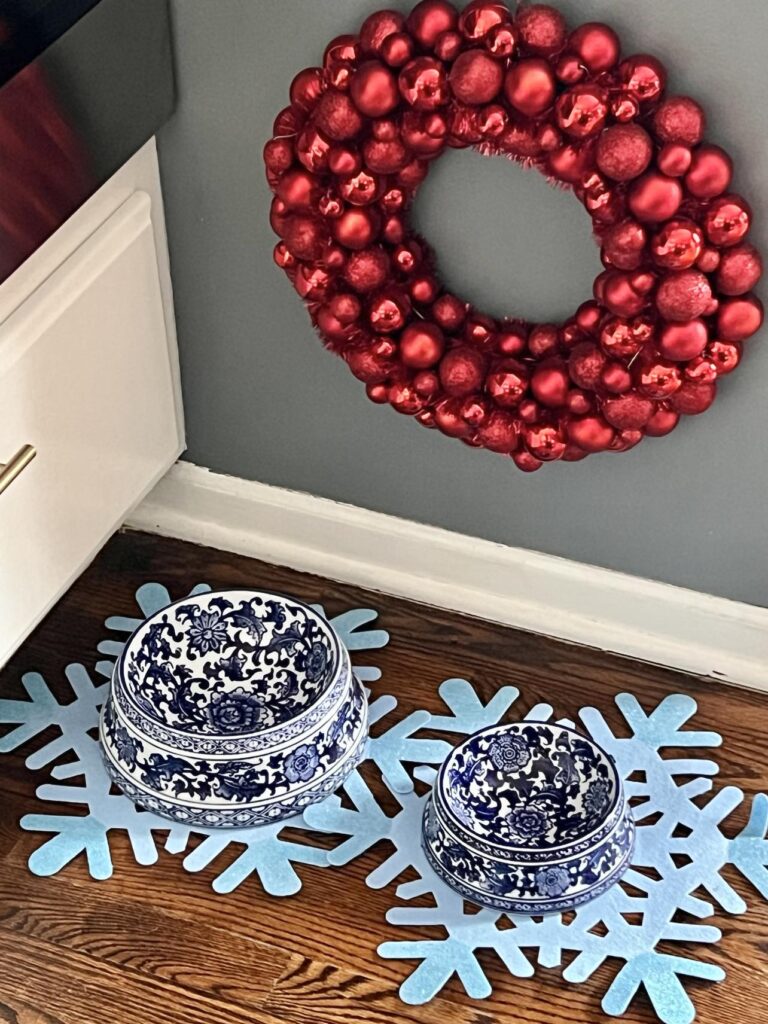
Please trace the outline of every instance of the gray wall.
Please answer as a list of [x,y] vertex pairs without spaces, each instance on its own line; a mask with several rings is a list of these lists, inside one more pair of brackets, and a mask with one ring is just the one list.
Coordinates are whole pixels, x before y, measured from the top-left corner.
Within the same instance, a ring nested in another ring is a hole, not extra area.
[[[180,107],[160,138],[191,459],[214,470],[325,496],[455,530],[758,604],[768,604],[768,401],[768,351],[763,337],[751,340],[746,364],[722,387],[719,401],[705,416],[685,421],[669,438],[649,440],[627,454],[594,456],[579,464],[546,466],[533,476],[523,475],[505,458],[465,447],[369,401],[343,363],[323,350],[289,281],[274,268],[261,149],[295,72],[320,60],[325,43],[340,32],[353,31],[370,11],[386,5],[408,10],[409,2],[363,0],[174,0]],[[417,203],[416,219],[439,253],[443,275],[466,296],[491,311],[538,318],[565,317],[587,296],[600,262],[579,202],[505,160],[489,160],[464,152],[447,154],[434,168]],[[768,134],[765,42],[768,37],[768,4],[763,0],[561,0],[560,7],[571,20],[608,20],[621,32],[627,52],[650,50],[673,66],[672,86],[706,102],[712,135],[738,159],[737,185],[751,199],[758,215],[756,239],[768,252]]]

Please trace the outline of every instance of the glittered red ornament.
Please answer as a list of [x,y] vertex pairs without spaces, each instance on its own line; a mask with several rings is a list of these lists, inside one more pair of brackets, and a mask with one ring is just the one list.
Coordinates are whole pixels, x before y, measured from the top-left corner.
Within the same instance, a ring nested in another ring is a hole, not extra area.
[[441,33],[456,29],[458,21],[458,12],[454,6],[444,0],[423,0],[413,8],[407,19],[406,25],[409,32],[424,49],[430,50]]
[[724,193],[730,185],[733,174],[733,163],[729,155],[720,147],[713,145],[703,145],[693,152],[691,166],[685,177],[685,185],[689,193],[698,199],[711,199]]
[[662,268],[676,270],[686,269],[695,265],[702,251],[704,240],[703,232],[700,226],[692,221],[684,219],[668,221],[654,236],[651,243],[651,252],[654,262]]
[[410,161],[410,154],[403,144],[399,140],[379,141],[375,139],[369,139],[363,147],[363,155],[366,165],[371,171],[381,174],[392,174],[402,169]]
[[286,219],[283,234],[283,238],[287,248],[296,258],[310,261],[319,259],[323,252],[324,247],[328,239],[327,229],[322,221],[311,214],[296,213]]
[[653,152],[652,140],[646,131],[639,124],[615,125],[606,129],[599,138],[596,153],[596,162],[601,171],[612,179],[623,182],[635,179],[646,170],[652,158]]
[[567,48],[575,54],[586,68],[594,74],[605,72],[614,67],[618,60],[620,52],[620,41],[613,29],[602,23],[593,22],[584,24],[572,32],[568,40]]
[[645,432],[647,436],[654,437],[659,437],[664,436],[672,432],[679,422],[680,414],[664,406],[660,406],[656,411],[645,426]]
[[467,305],[455,296],[450,294],[445,294],[436,300],[432,308],[432,315],[436,323],[445,330],[451,332],[458,330],[466,318],[467,310]]
[[593,391],[598,386],[601,373],[606,361],[606,357],[602,350],[594,342],[584,342],[574,347],[569,357],[568,366],[570,377],[579,387],[587,391]]
[[678,413],[686,415],[699,415],[708,409],[714,401],[716,396],[716,384],[699,384],[685,381],[682,385],[669,400],[669,404],[672,410]]
[[600,416],[576,417],[568,423],[568,437],[571,442],[583,450],[590,453],[604,451],[608,449],[615,436],[613,428]]
[[706,126],[706,119],[704,111],[698,103],[689,97],[675,96],[664,99],[657,108],[653,117],[653,129],[656,136],[662,143],[679,143],[689,146],[698,145],[703,139]]
[[678,180],[651,170],[638,180],[631,188],[629,195],[629,207],[636,218],[643,222],[660,222],[670,219],[677,213],[683,198],[683,190]]
[[656,408],[654,402],[636,393],[622,395],[604,402],[602,408],[603,415],[609,424],[620,430],[632,430],[644,428],[652,417]]
[[703,352],[709,339],[707,327],[704,321],[700,319],[695,319],[687,322],[668,324],[664,326],[659,336],[658,347],[662,356],[675,361],[684,361],[693,359]]
[[447,394],[453,396],[463,396],[479,390],[485,377],[486,361],[478,351],[468,346],[458,346],[445,354],[440,363],[439,374],[442,386]]
[[331,228],[333,236],[341,245],[353,250],[359,250],[366,249],[376,237],[379,229],[379,219],[373,211],[363,208],[351,208],[346,210],[333,223]]
[[350,95],[357,109],[366,117],[379,117],[386,114],[397,106],[399,99],[397,81],[391,70],[378,60],[362,63],[353,76],[350,83]]
[[708,240],[716,246],[727,247],[736,245],[744,239],[751,227],[752,213],[750,206],[743,198],[737,195],[726,195],[717,199],[709,205],[704,217],[704,226]]
[[448,80],[444,65],[432,57],[418,57],[411,61],[401,70],[398,81],[399,91],[405,101],[415,109],[424,111],[433,110],[447,103],[449,98]]
[[541,4],[533,4],[519,8],[515,18],[515,24],[522,42],[529,51],[547,56],[556,53],[563,48],[567,34],[567,25],[561,13],[552,6]]
[[510,454],[518,447],[518,428],[517,423],[513,416],[502,410],[494,410],[479,429],[476,436],[481,446],[498,453]]
[[488,103],[495,98],[501,89],[504,77],[504,73],[500,64],[483,49],[470,49],[459,55],[454,63],[449,76],[450,87],[454,95],[460,102],[471,105],[478,105]]
[[287,139],[272,138],[266,143],[263,152],[263,156],[267,169],[277,174],[281,174],[289,168],[293,162],[294,158],[294,148],[291,141]]
[[407,326],[402,333],[400,341],[400,353],[404,364],[410,367],[420,369],[427,369],[437,364],[445,350],[445,340],[442,330],[435,324],[424,321],[418,321]]
[[345,359],[355,377],[367,384],[381,384],[395,372],[396,364],[392,356],[387,354],[387,348],[377,343],[357,348],[349,349],[344,352]]
[[604,264],[623,270],[633,270],[640,266],[643,259],[647,238],[646,232],[642,225],[633,220],[625,220],[611,227],[605,234],[603,238],[602,256]]
[[551,324],[539,324],[532,329],[528,338],[528,347],[530,354],[538,360],[544,359],[555,353],[559,346],[559,337],[557,325]]
[[428,370],[423,370],[415,374],[413,381],[414,386],[419,394],[423,397],[428,398],[432,398],[439,393],[440,385],[439,378],[435,372]]
[[508,102],[518,111],[526,116],[535,117],[541,114],[552,105],[556,91],[556,82],[549,62],[540,58],[528,58],[513,64],[504,79],[504,92]]
[[386,252],[381,247],[371,247],[351,254],[344,271],[344,278],[355,291],[362,293],[373,291],[383,286],[387,279],[390,269],[390,262]]
[[739,296],[751,291],[757,284],[762,276],[763,270],[763,262],[760,252],[752,245],[747,243],[727,250],[723,255],[720,262],[717,277],[717,290],[726,296]]
[[404,26],[405,22],[403,15],[396,11],[390,10],[383,10],[371,14],[362,24],[359,35],[361,49],[363,53],[377,55],[381,53],[382,46],[386,39],[396,33],[400,33]]
[[329,308],[334,316],[343,324],[348,324],[353,323],[359,319],[362,311],[362,307],[358,297],[350,293],[341,292],[333,296],[328,302]]
[[594,84],[583,83],[575,85],[559,96],[555,108],[555,114],[557,123],[564,133],[576,139],[585,139],[597,134],[604,126],[608,111],[607,94],[604,89]]
[[570,383],[568,370],[565,364],[555,360],[551,363],[539,366],[531,376],[530,387],[535,399],[544,406],[554,408],[563,406],[566,401]]
[[711,286],[707,277],[699,270],[690,269],[670,273],[662,280],[656,294],[656,305],[661,316],[666,320],[679,321],[688,321],[700,316],[706,312],[712,298]]
[[719,306],[717,321],[717,334],[720,339],[726,341],[743,341],[755,334],[762,326],[764,315],[763,304],[753,295],[727,299]]
[[562,458],[565,452],[567,444],[566,437],[559,427],[546,424],[540,424],[527,427],[524,432],[523,439],[526,448],[530,454],[540,461],[554,461]]
[[650,103],[660,98],[666,86],[666,70],[659,60],[649,54],[640,54],[628,58],[622,62],[619,68],[619,75],[621,83],[628,94],[642,103]]

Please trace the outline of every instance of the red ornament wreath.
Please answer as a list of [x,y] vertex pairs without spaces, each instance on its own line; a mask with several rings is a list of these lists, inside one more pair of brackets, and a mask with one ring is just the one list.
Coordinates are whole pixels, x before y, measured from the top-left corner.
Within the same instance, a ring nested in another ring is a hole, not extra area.
[[[665,95],[666,71],[653,55],[620,56],[620,41],[610,26],[590,22],[569,33],[559,11],[536,3],[512,13],[497,0],[475,0],[460,13],[447,0],[422,0],[407,17],[385,9],[368,17],[357,35],[341,35],[327,46],[322,67],[302,70],[292,81],[289,105],[278,116],[264,155],[273,198],[270,221],[280,238],[274,256],[306,303],[325,345],[343,357],[370,397],[466,443],[511,456],[520,469],[534,471],[546,460],[576,461],[595,451],[626,451],[647,436],[667,435],[681,416],[704,412],[714,401],[718,378],[734,370],[742,357],[742,343],[762,326],[763,306],[751,292],[762,274],[761,255],[746,239],[753,215],[745,198],[731,193],[732,160],[720,147],[703,142],[706,115],[693,98]],[[551,181],[571,187],[592,218],[605,269],[595,280],[594,296],[563,324],[531,324],[518,319],[495,320],[444,290],[436,277],[432,250],[410,227],[406,211],[432,162],[448,148],[473,147],[539,168]]]

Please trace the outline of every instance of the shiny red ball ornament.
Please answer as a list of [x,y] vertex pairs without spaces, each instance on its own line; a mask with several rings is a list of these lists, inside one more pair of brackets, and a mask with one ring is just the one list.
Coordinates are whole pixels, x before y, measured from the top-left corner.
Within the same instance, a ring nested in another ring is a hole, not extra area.
[[449,436],[457,438],[464,438],[470,435],[474,429],[461,415],[462,402],[461,398],[447,398],[441,400],[435,405],[434,412],[435,425],[442,432]]
[[436,298],[439,292],[439,285],[436,278],[430,274],[418,274],[411,279],[408,285],[408,291],[410,296],[414,303],[424,306],[430,305]]
[[471,49],[460,54],[453,64],[449,77],[449,83],[454,96],[462,103],[470,105],[479,105],[489,103],[497,96],[501,89],[504,77],[502,66],[483,49]]
[[542,467],[543,463],[529,452],[520,450],[512,453],[512,458],[519,470],[528,473],[532,473],[538,470]]
[[687,269],[695,265],[701,254],[704,244],[704,234],[702,228],[692,220],[678,219],[667,222],[654,236],[651,242],[651,253],[655,264],[665,269],[674,270]]
[[552,425],[541,424],[528,427],[524,430],[523,439],[527,451],[539,461],[555,461],[561,459],[565,452],[567,445],[566,437],[560,428]]
[[729,187],[733,176],[733,163],[729,155],[720,147],[713,145],[702,145],[693,152],[691,166],[684,179],[686,188],[691,195],[700,200],[711,199],[723,194]]
[[713,361],[708,359],[705,354],[689,362],[684,372],[684,377],[686,381],[691,381],[697,383],[705,383],[710,384],[715,382],[718,376],[718,365]]
[[555,116],[558,125],[566,135],[581,140],[594,136],[603,129],[608,112],[607,92],[599,86],[585,83],[575,85],[559,96],[555,108]]
[[619,430],[635,430],[644,428],[648,423],[654,414],[656,407],[654,402],[636,393],[622,395],[604,402],[602,408],[603,415],[609,424]]
[[373,55],[380,55],[385,41],[394,34],[401,33],[405,23],[403,15],[396,11],[390,10],[383,10],[371,14],[362,24],[359,35],[360,47],[364,54]]
[[723,255],[720,262],[716,280],[718,292],[728,296],[739,296],[751,291],[758,283],[762,276],[763,270],[763,262],[760,252],[752,245],[747,243],[728,249]]
[[390,261],[386,252],[381,247],[369,247],[351,255],[344,270],[344,278],[355,291],[362,294],[376,290],[384,285],[390,272]]
[[473,0],[464,9],[459,18],[458,29],[466,39],[475,42],[482,40],[493,28],[511,22],[511,14],[506,5],[495,0]]
[[705,314],[713,297],[709,280],[701,271],[689,269],[670,273],[661,281],[656,294],[656,306],[663,319],[674,321],[688,321]]
[[615,31],[605,24],[593,22],[584,24],[572,32],[568,40],[567,49],[575,54],[581,63],[593,74],[599,74],[610,70],[617,64],[620,53],[620,41]]
[[678,180],[655,171],[649,171],[631,187],[628,200],[630,209],[636,218],[642,222],[660,223],[674,217],[680,207],[683,197],[683,190]]
[[528,338],[528,352],[538,360],[542,360],[552,355],[559,349],[559,335],[557,326],[553,324],[540,324],[532,329]]
[[597,165],[603,173],[614,180],[623,182],[630,181],[640,176],[647,168],[653,156],[653,143],[647,132],[640,125],[628,124],[609,127],[601,135],[597,143],[596,158]]
[[645,432],[647,436],[654,437],[658,437],[665,436],[673,431],[679,422],[680,414],[664,406],[660,406],[653,415],[645,426]]
[[512,357],[516,357],[522,355],[525,351],[527,342],[526,331],[523,327],[518,328],[510,327],[499,332],[496,338],[497,351],[502,355]]
[[743,348],[740,342],[713,341],[705,350],[704,357],[716,365],[719,376],[726,375],[732,372],[740,363],[743,352]]
[[350,95],[359,112],[367,117],[380,117],[395,109],[399,101],[397,80],[391,70],[381,62],[375,60],[362,63],[354,74],[350,83]]
[[523,364],[513,359],[508,359],[500,362],[493,367],[485,382],[485,390],[497,405],[506,408],[512,408],[518,405],[527,391],[529,380],[528,372]]
[[324,52],[323,65],[325,69],[334,64],[341,62],[353,63],[359,60],[360,56],[359,38],[348,33],[334,38],[327,46]]
[[669,400],[669,404],[672,410],[683,415],[698,415],[706,411],[714,402],[716,395],[716,384],[700,384],[686,381],[682,385]]
[[652,331],[652,322],[642,318],[631,320],[616,316],[607,318],[600,329],[600,343],[606,354],[613,358],[622,359],[629,359],[638,353],[647,341]]
[[503,59],[511,57],[515,51],[517,43],[517,37],[514,28],[509,24],[500,24],[491,29],[485,36],[483,41],[486,48],[496,59]]
[[673,177],[683,177],[690,168],[693,158],[691,149],[681,144],[670,143],[663,146],[658,153],[656,161],[658,169],[664,174]]
[[326,296],[331,277],[329,272],[321,267],[303,265],[298,268],[294,284],[296,290],[300,296],[309,302],[315,302],[322,301]]
[[383,182],[380,177],[365,170],[361,170],[357,174],[339,181],[338,185],[339,193],[348,203],[358,206],[364,206],[374,202],[380,196],[383,189]]
[[538,54],[549,55],[559,52],[564,46],[567,34],[567,25],[561,13],[553,7],[543,4],[533,4],[520,7],[515,18],[515,24],[522,42],[527,50]]
[[318,68],[305,68],[294,77],[289,90],[291,105],[306,112],[311,111],[317,103],[325,87],[322,69]]
[[351,208],[344,211],[333,223],[331,228],[333,236],[339,244],[353,250],[365,250],[377,236],[379,227],[379,219],[373,211],[363,208]]
[[720,305],[717,318],[717,334],[721,340],[734,342],[743,341],[755,334],[762,327],[764,316],[764,310],[761,301],[752,295],[727,299]]
[[279,235],[282,235],[287,218],[290,214],[287,205],[275,195],[270,206],[270,224],[274,232]]
[[546,364],[539,366],[534,372],[531,378],[530,385],[531,391],[536,400],[542,405],[551,408],[558,408],[565,405],[570,384],[569,374],[566,365],[558,361],[548,365]]
[[409,32],[420,46],[427,50],[432,49],[437,39],[442,33],[456,29],[458,22],[458,13],[455,7],[446,0],[423,0],[413,8],[407,19],[406,25]]
[[704,217],[704,227],[709,241],[714,245],[725,248],[736,245],[742,241],[750,230],[752,218],[752,212],[750,206],[742,197],[735,195],[727,195],[717,199],[709,205]]
[[593,453],[608,450],[615,436],[614,430],[607,421],[600,416],[586,416],[572,419],[568,425],[568,437],[571,442],[588,453]]
[[274,247],[273,254],[273,260],[278,267],[287,271],[292,271],[296,266],[297,262],[296,257],[291,254],[284,242],[280,242]]
[[387,404],[389,400],[389,388],[386,384],[380,383],[374,384],[366,384],[366,394],[369,400],[377,404]]
[[660,358],[652,358],[648,362],[641,364],[636,379],[639,392],[649,398],[658,400],[670,398],[682,385],[682,375],[679,367],[673,363]]
[[572,54],[565,54],[557,60],[555,67],[555,73],[558,80],[566,84],[571,85],[581,81],[586,77],[587,72],[579,57]]
[[690,147],[698,145],[703,139],[706,127],[706,119],[704,111],[698,103],[689,97],[675,96],[664,99],[659,105],[654,113],[652,124],[655,135],[662,143],[679,143]]
[[441,383],[446,393],[451,396],[464,396],[479,390],[485,378],[486,362],[483,356],[476,350],[467,346],[458,346],[445,354],[440,363],[439,372]]
[[667,77],[665,68],[660,61],[651,55],[641,54],[627,58],[619,67],[619,77],[623,87],[628,94],[642,103],[650,103],[659,99],[664,91]]
[[706,323],[700,319],[695,319],[687,322],[668,324],[664,326],[659,335],[658,346],[660,353],[666,358],[676,361],[686,361],[694,359],[703,352],[709,340],[708,332]]
[[399,91],[405,101],[416,110],[426,111],[435,109],[447,103],[450,95],[447,75],[443,64],[431,57],[418,57],[411,61],[401,70],[398,81]]
[[[408,298],[402,290],[390,287],[374,295],[370,301],[368,311],[368,321],[373,331],[377,333],[390,333],[395,332],[403,328],[410,310],[410,304]],[[402,361],[406,362],[404,356]]]
[[428,369],[438,363],[445,349],[445,338],[441,329],[435,324],[424,321],[417,321],[409,324],[402,333],[400,340],[400,354],[403,362],[406,366],[417,369]]
[[336,141],[343,141],[351,139],[361,133],[363,126],[363,117],[347,93],[332,88],[322,96],[314,114],[314,124],[330,139]]
[[539,116],[552,105],[556,92],[556,81],[550,63],[542,58],[528,58],[513,64],[504,79],[504,93],[508,102],[519,112],[530,117]]

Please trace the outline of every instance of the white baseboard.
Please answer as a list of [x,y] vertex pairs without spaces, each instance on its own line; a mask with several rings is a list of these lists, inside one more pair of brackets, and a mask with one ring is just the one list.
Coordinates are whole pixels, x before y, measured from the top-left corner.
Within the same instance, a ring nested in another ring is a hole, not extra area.
[[128,520],[127,526],[219,548],[379,591],[675,669],[768,691],[768,610],[528,550],[505,546],[293,491],[220,475],[182,461],[172,468]]

